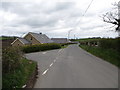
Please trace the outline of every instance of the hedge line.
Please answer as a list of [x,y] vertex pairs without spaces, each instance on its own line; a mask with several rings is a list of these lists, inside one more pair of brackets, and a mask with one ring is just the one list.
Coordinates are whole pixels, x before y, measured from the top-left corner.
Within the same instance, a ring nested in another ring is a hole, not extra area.
[[24,46],[22,47],[22,51],[25,53],[35,52],[48,50],[57,49],[61,48],[61,45],[56,43],[50,43],[48,44],[42,44],[32,45]]
[[12,71],[16,70],[16,67],[17,69],[20,65],[20,60],[22,59],[22,55],[23,55],[20,49],[16,47],[9,47],[7,48],[2,50],[2,63],[3,73],[8,73]]
[[20,63],[19,68],[18,66],[15,70],[8,73],[3,73],[2,82],[2,86],[3,90],[4,88],[8,88],[5,90],[13,90],[11,89],[16,90],[15,88],[22,88],[23,85],[27,84],[28,81],[31,76],[35,71],[37,64],[37,62],[35,62],[25,59],[21,59],[21,65]]
[[120,51],[120,38],[115,38],[117,39],[102,39],[98,42],[100,42],[100,45],[98,45],[102,48],[107,49],[111,49],[109,48],[114,49],[116,49],[114,50]]
[[118,51],[120,51],[120,38],[114,38],[116,39],[108,38],[100,38],[102,39],[94,40],[90,40],[86,41],[88,40],[80,41],[81,46],[82,45],[86,45],[93,46],[98,46],[105,49],[114,49]]
[[4,88],[8,88],[5,90],[12,90],[13,87],[16,90],[15,88],[21,88],[25,83],[26,85],[27,81],[35,70],[37,65],[37,63],[30,60],[28,60],[24,58],[23,59],[23,54],[20,49],[21,48],[13,47],[9,47],[2,50],[2,86],[3,90]]
[[93,42],[99,42],[96,48],[94,45],[89,45],[88,42],[90,43],[91,41],[89,41],[88,40],[86,45],[86,42],[82,42],[82,44],[80,44],[80,48],[81,47],[91,53],[99,57],[104,59],[105,60],[106,60],[111,63],[116,65],[116,66],[120,67],[120,55],[119,57],[120,53],[120,37],[118,38],[113,39],[111,38],[104,38],[100,39],[97,41],[92,41]]

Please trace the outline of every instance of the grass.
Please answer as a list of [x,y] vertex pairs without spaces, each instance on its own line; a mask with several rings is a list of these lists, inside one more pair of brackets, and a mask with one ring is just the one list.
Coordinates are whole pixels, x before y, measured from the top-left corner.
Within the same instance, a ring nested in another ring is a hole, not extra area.
[[66,48],[71,44],[67,45],[61,45],[62,50],[63,49]]
[[9,40],[17,38],[13,36],[14,37],[10,36],[12,37],[8,36],[0,36],[0,40]]
[[62,49],[67,48],[68,45],[63,46],[61,47]]
[[93,47],[85,45],[80,45],[80,47],[91,53],[96,56],[101,58],[119,67],[120,67],[120,53],[118,51],[111,49],[104,49],[100,47]]
[[25,85],[27,81],[35,70],[36,68],[37,62],[36,62],[29,60],[28,60],[24,58],[25,59],[22,59],[20,63],[22,64],[13,72],[7,73],[3,73],[3,83],[2,81],[3,85],[3,88],[20,88],[24,85]]

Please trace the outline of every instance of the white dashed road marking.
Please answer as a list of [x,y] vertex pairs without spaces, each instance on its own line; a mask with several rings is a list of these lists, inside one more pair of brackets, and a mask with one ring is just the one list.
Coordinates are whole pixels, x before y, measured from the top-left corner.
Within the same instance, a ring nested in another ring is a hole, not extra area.
[[50,65],[50,68],[53,64],[52,62]]
[[43,52],[43,54],[46,54],[48,52]]
[[[44,75],[45,75],[49,69],[47,69],[41,74]],[[52,63],[48,66],[50,67],[54,64]],[[57,52],[61,52],[63,50],[61,49]],[[48,52],[43,52],[43,54],[46,54]],[[55,63],[57,58],[58,60],[58,58],[57,56],[56,59],[54,61]]]
[[59,52],[63,49],[61,49],[57,52]]
[[46,70],[42,73],[42,75],[46,74],[49,69]]

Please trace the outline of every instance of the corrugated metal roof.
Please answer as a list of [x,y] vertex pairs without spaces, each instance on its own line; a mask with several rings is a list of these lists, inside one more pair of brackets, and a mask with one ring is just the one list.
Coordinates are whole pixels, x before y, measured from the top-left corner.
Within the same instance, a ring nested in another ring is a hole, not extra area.
[[53,43],[55,41],[53,41],[44,34],[41,34],[29,32],[31,35],[41,43]]

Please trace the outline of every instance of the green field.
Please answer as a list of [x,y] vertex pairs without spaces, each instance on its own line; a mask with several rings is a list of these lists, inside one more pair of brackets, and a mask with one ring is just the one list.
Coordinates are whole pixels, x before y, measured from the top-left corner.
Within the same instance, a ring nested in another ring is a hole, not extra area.
[[12,36],[0,36],[0,40],[9,40],[17,38],[18,37]]
[[93,47],[86,45],[80,45],[80,47],[94,55],[103,59],[119,67],[120,67],[120,53],[117,51],[113,49],[107,49],[99,47]]

